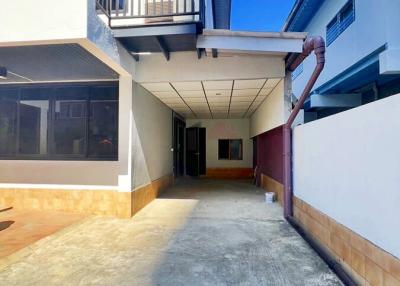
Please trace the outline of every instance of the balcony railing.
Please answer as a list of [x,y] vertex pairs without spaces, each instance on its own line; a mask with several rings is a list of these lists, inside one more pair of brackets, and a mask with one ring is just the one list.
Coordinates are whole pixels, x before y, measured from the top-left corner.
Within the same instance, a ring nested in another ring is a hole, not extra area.
[[203,0],[97,0],[97,7],[109,18],[110,24],[113,23],[118,26],[121,25],[127,26],[128,25],[142,25],[162,23],[187,22],[198,22],[202,21],[203,9]]

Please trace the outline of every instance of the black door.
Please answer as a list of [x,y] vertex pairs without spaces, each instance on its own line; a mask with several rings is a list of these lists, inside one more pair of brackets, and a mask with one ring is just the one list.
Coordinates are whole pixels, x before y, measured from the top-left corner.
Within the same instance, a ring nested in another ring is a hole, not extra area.
[[185,124],[183,121],[176,117],[174,117],[174,143],[173,147],[174,151],[174,171],[175,177],[182,176],[184,175],[184,140]]
[[186,129],[187,138],[186,147],[186,173],[190,176],[194,176],[205,175],[206,171],[206,128],[191,127]]

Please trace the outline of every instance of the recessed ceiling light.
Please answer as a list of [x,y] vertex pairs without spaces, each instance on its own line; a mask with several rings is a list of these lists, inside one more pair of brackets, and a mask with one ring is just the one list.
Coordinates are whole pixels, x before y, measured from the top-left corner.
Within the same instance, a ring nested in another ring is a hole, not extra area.
[[132,55],[150,55],[153,53],[149,52],[131,52]]
[[7,79],[7,69],[4,67],[0,66],[0,79]]

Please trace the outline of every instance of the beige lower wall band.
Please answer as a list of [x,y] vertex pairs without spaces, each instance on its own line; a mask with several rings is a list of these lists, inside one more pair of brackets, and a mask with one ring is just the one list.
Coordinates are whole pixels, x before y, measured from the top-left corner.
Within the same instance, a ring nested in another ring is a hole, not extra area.
[[327,251],[331,253],[353,277],[360,285],[383,286],[400,286],[400,260],[344,226],[300,199],[294,196],[294,215],[297,220]]
[[16,209],[45,210],[61,211],[97,215],[113,216],[123,218],[128,218],[132,216],[153,200],[165,189],[173,184],[173,175],[166,175],[152,182],[148,185],[140,188],[132,192],[119,192],[116,190],[66,190],[44,189],[36,189],[6,188],[0,189],[0,207],[12,207]]

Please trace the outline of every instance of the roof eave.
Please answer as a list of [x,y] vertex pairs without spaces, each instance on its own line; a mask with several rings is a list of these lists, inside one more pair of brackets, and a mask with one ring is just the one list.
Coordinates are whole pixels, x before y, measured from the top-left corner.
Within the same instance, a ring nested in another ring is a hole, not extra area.
[[297,13],[301,6],[303,2],[303,0],[297,0],[293,7],[292,8],[283,26],[282,30],[283,32],[287,32],[289,27]]

